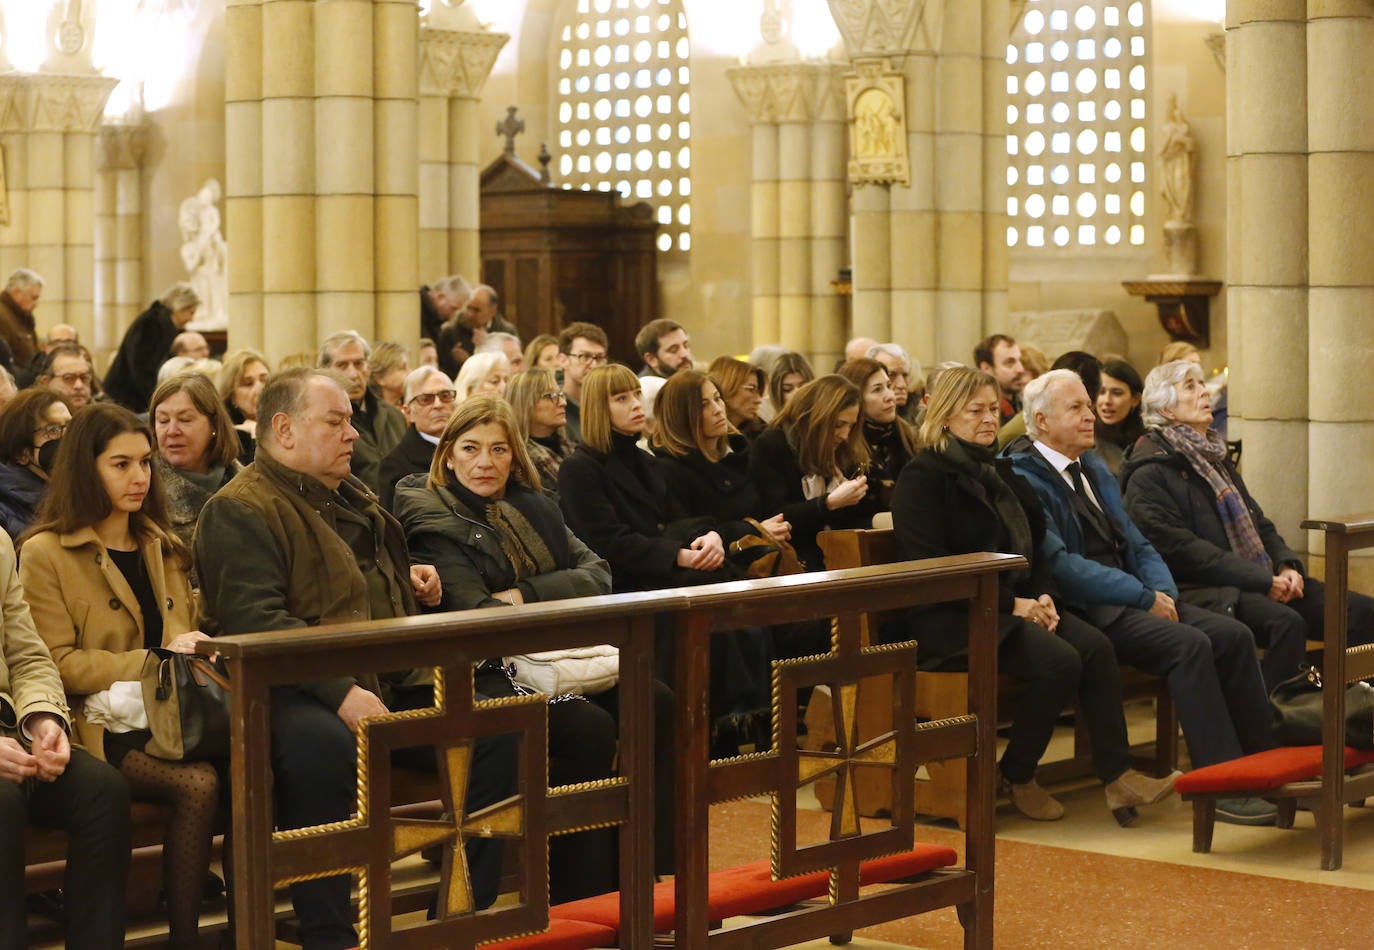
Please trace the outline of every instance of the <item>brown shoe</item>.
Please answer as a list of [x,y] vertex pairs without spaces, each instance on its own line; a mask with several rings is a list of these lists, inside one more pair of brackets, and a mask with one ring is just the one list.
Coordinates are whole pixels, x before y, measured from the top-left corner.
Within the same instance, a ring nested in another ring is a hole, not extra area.
[[1175,780],[1183,773],[1175,771],[1162,778],[1152,778],[1130,768],[1117,779],[1104,786],[1108,806],[1122,827],[1130,824],[1136,817],[1135,806],[1155,804],[1173,793]]
[[1028,818],[1039,821],[1051,821],[1061,819],[1064,815],[1064,807],[1045,791],[1033,778],[1025,783],[1011,783],[1003,777],[1001,781],[1001,793],[1008,796],[1018,811]]

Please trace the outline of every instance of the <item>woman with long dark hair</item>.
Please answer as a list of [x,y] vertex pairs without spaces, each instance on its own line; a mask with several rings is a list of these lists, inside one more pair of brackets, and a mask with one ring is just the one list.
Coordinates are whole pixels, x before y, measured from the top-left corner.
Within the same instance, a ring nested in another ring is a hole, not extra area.
[[1142,413],[1143,380],[1132,364],[1120,359],[1109,359],[1102,364],[1099,389],[1095,402],[1097,416],[1096,433],[1096,449],[1114,475],[1120,474],[1124,458],[1145,431]]
[[133,799],[169,805],[172,811],[164,842],[164,878],[172,946],[197,948],[199,911],[209,869],[213,822],[220,792],[216,769],[208,762],[174,762],[153,757],[144,750],[152,734],[117,717],[96,714],[94,708],[116,684],[138,681],[149,650],[157,647],[190,654],[206,635],[195,629],[196,611],[189,575],[190,555],[167,519],[160,480],[153,463],[156,441],[148,426],[123,407],[97,403],[78,412],[65,432],[54,463],[50,485],[32,530],[23,538],[19,574],[37,627],[58,666],[81,741],[90,752],[115,764],[129,782]]
[[895,391],[891,388],[888,370],[875,359],[861,358],[847,361],[839,368],[838,373],[859,388],[862,395],[861,412],[863,435],[870,454],[869,479],[877,493],[876,502],[880,510],[888,509],[893,486],[902,469],[916,449],[916,431],[900,414]]
[[870,455],[859,424],[862,398],[857,386],[841,376],[831,374],[807,383],[791,398],[766,430],[751,446],[749,471],[765,510],[780,512],[791,527],[792,543],[804,565],[811,570],[823,569],[823,559],[815,536],[826,528],[869,527],[876,511],[867,476]]

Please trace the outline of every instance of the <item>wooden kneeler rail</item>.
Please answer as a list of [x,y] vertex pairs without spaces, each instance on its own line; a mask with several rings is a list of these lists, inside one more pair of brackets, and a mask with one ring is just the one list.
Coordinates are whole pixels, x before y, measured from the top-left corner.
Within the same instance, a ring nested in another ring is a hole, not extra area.
[[[224,655],[234,686],[232,775],[237,946],[245,950],[273,945],[275,888],[292,881],[349,873],[358,883],[360,946],[367,948],[445,947],[460,950],[503,941],[520,949],[594,947],[612,932],[620,947],[643,950],[658,943],[697,948],[779,948],[826,935],[841,941],[858,928],[947,906],[957,908],[968,948],[992,948],[994,782],[997,576],[1025,564],[1019,557],[986,554],[727,584],[225,638],[204,645]],[[359,734],[358,810],[351,819],[316,828],[275,831],[272,820],[269,713],[272,687],[312,678],[428,667],[436,669],[436,706],[369,719]],[[558,790],[547,788],[547,717],[544,697],[473,702],[471,664],[486,657],[588,645],[611,642],[621,650],[619,776]],[[831,653],[774,664],[774,740],[769,751],[722,761],[709,760],[709,639],[743,627],[836,615],[844,620]],[[970,601],[971,668],[968,713],[944,724],[916,725],[914,651],[911,645],[865,647],[854,632],[859,613],[953,599]],[[653,871],[653,743],[652,682],[655,618],[669,614],[676,628],[677,865],[665,918]],[[608,922],[550,914],[547,886],[547,836],[601,826],[620,827],[620,892],[599,904]],[[970,757],[965,864],[949,867],[954,855],[916,843],[911,777],[917,760]],[[744,866],[712,886],[706,830],[711,803],[763,794],[774,798],[772,847],[766,868]],[[884,677],[892,682],[888,731],[864,740],[847,725],[839,749],[816,753],[798,749],[795,693],[802,686],[828,686],[838,722],[852,724],[866,682]],[[519,786],[513,798],[467,815],[457,779],[477,737],[510,733],[519,737]],[[437,920],[397,929],[392,919],[391,867],[395,859],[436,844],[446,849]],[[470,835],[504,836],[519,855],[518,899],[476,912],[457,855]],[[392,749],[431,745],[451,767],[438,783],[449,819],[414,818],[393,813]],[[797,791],[830,774],[839,778],[841,791],[828,840],[799,843],[796,832]],[[894,805],[887,825],[860,827],[855,777],[868,769],[887,773]],[[800,885],[811,897],[823,883],[821,899],[744,926],[712,929],[714,913],[770,909]],[[859,892],[863,884],[894,882],[880,892]],[[752,904],[729,899],[747,884]]]

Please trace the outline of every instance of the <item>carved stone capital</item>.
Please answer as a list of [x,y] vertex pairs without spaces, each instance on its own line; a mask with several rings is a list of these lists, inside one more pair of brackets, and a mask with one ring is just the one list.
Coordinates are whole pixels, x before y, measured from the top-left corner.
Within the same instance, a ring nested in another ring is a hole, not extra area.
[[148,127],[144,125],[111,124],[101,126],[98,131],[97,168],[102,171],[133,170],[141,167],[147,144]]
[[918,41],[918,32],[932,40],[939,38],[938,26],[925,22],[931,15],[937,15],[942,4],[929,4],[927,0],[829,0],[829,7],[851,58],[887,55],[910,51]]
[[422,95],[441,95],[453,98],[478,98],[501,50],[510,39],[508,34],[490,32],[437,30],[426,28],[421,30],[420,89]]
[[0,75],[0,132],[94,132],[99,124],[106,101],[118,83],[116,79],[99,76],[78,75],[9,73]]
[[843,73],[844,67],[835,63],[793,63],[738,67],[726,70],[727,76],[754,124],[771,124],[816,121],[841,121],[845,116]]

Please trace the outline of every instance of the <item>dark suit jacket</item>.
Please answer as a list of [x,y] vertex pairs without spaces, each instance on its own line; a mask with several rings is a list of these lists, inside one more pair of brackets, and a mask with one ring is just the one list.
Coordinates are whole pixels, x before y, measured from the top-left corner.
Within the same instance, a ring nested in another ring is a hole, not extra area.
[[424,439],[411,424],[400,442],[382,461],[380,467],[380,487],[379,496],[384,507],[389,511],[393,510],[396,483],[405,476],[428,471],[437,445]]
[[646,590],[731,579],[720,572],[703,572],[677,567],[676,560],[679,550],[714,527],[707,518],[674,522],[667,520],[666,486],[651,456],[634,446],[618,446],[610,453],[600,453],[583,444],[561,465],[558,473],[559,497],[568,525],[576,536],[610,563],[616,591]]

